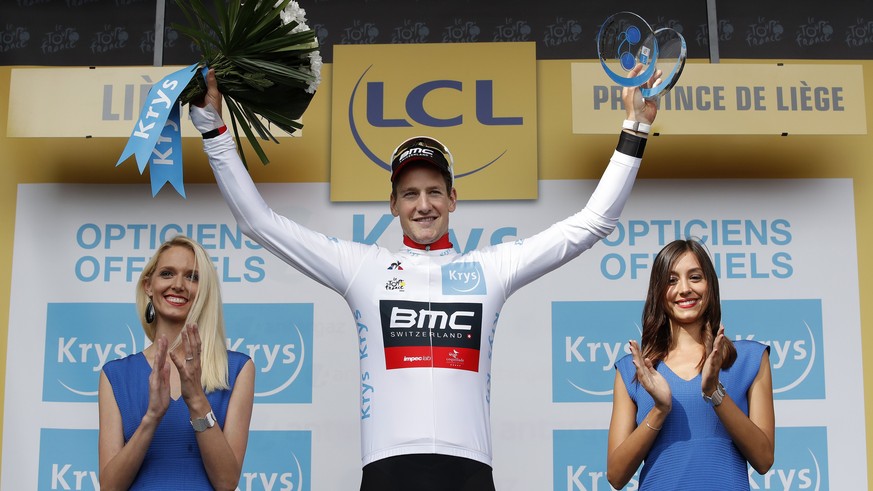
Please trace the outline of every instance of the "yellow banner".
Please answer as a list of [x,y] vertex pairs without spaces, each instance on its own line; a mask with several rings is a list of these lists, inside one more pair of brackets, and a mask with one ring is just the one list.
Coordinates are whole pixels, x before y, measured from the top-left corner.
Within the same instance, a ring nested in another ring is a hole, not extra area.
[[537,115],[535,43],[476,43],[468,44],[362,45],[335,45],[332,93],[331,176],[331,200],[336,201],[386,201],[391,191],[389,175],[391,153],[400,142],[412,136],[427,135],[441,140],[453,154],[458,194],[460,200],[533,199],[537,198]]
[[[16,68],[11,71],[7,137],[129,137],[152,85],[166,76],[182,68],[180,65],[159,67],[104,67]],[[191,123],[181,125],[182,136],[199,136]],[[273,133],[277,138],[288,137],[284,132],[278,130]],[[182,109],[181,118],[183,122],[187,117],[187,106]],[[301,132],[295,132],[294,136],[301,136]],[[228,127],[232,130],[228,116]]]
[[[863,74],[861,65],[717,64],[688,63],[677,85],[659,101],[659,114],[652,131],[665,134],[783,134],[828,135],[867,134]],[[600,63],[572,63],[573,132],[579,134],[612,133],[612,129],[603,126],[604,113],[624,114],[621,102],[621,87],[611,84]]]

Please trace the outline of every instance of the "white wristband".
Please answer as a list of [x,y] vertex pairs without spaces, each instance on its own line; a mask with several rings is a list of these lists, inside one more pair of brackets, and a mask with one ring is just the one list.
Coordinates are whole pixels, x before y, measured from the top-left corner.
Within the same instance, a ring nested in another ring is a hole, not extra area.
[[193,104],[189,104],[189,115],[196,129],[201,133],[206,133],[212,130],[215,130],[225,126],[221,116],[211,103],[202,108],[198,107]]
[[642,133],[648,135],[651,129],[651,125],[641,122],[628,120],[624,120],[622,125],[623,129],[627,129],[635,132]]

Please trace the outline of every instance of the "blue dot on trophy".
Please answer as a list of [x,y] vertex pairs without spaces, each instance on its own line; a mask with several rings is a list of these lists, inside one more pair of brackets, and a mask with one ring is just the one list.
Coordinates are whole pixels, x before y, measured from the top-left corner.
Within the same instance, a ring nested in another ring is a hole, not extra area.
[[[643,18],[633,12],[623,11],[608,17],[599,30],[597,37],[598,56],[603,67],[608,76],[617,84],[627,87],[636,87],[645,83],[655,71],[655,66],[658,56],[658,45],[652,28]],[[629,73],[637,64],[642,64],[644,68],[637,76],[630,77]]]

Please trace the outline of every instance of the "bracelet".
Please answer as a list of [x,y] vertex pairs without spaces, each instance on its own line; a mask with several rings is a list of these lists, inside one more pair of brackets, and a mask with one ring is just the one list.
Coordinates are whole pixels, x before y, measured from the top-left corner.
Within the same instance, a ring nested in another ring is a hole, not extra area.
[[636,121],[628,120],[624,120],[622,125],[623,129],[627,129],[633,131],[637,133],[642,133],[648,135],[651,129],[651,125],[644,123]]
[[228,127],[224,124],[222,127],[211,130],[206,132],[202,134],[202,139],[211,139],[216,137],[226,132]]
[[637,158],[641,158],[645,149],[647,138],[634,135],[622,131],[617,145],[616,150],[624,154]]
[[656,431],[660,431],[663,427],[663,426],[656,428],[650,425],[647,420],[644,420],[645,425],[652,430]]

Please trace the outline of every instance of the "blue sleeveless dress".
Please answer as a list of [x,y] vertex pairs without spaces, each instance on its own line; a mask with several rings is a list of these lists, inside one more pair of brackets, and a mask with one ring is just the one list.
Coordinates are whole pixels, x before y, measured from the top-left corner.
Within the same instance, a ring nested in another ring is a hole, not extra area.
[[[170,399],[169,406],[155,433],[136,478],[129,489],[134,490],[176,489],[193,490],[212,490],[200,453],[193,428],[190,423],[190,413],[182,397],[177,400]],[[152,369],[142,352],[105,363],[103,370],[111,385],[121,414],[125,444],[132,437],[148,408],[149,388],[148,379]],[[228,351],[228,375],[229,389],[216,391],[206,394],[219,426],[224,427],[229,402],[236,379],[249,357],[243,353]]]
[[[640,491],[665,491],[717,489],[726,491],[749,490],[748,464],[735,445],[713,409],[701,396],[701,374],[687,381],[678,376],[664,363],[659,363],[656,369],[666,380],[671,387],[673,402],[672,409],[643,464],[640,474]],[[719,379],[734,402],[748,416],[747,393],[759,370],[763,353],[770,348],[756,341],[739,340],[733,342],[737,351],[737,359],[731,367],[720,372]],[[636,423],[641,426],[645,417],[654,406],[654,401],[645,389],[634,379],[636,371],[630,354],[617,361],[616,365],[630,397],[637,406]]]

